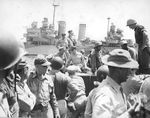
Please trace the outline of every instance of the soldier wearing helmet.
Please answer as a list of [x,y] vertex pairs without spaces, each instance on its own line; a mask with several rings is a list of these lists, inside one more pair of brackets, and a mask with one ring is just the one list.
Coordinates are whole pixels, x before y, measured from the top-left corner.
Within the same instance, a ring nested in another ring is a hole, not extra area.
[[149,69],[150,67],[149,68],[150,58],[150,50],[149,39],[146,31],[144,27],[144,26],[137,24],[137,23],[134,19],[130,19],[127,21],[127,25],[131,30],[132,28],[135,32],[135,41],[138,46],[138,57],[139,69],[139,73],[148,74],[150,73]]
[[137,24],[137,23],[134,19],[131,19],[127,20],[127,26],[131,26],[132,25]]
[[26,52],[23,47],[23,45],[21,42],[17,41],[15,37],[10,33],[6,31],[2,30],[0,30],[0,66],[0,116],[3,117],[7,117],[9,118],[10,116],[14,118],[17,118],[19,114],[19,110],[16,93],[15,88],[16,83],[15,81],[17,76],[16,75],[14,70],[17,68],[17,64],[21,58],[22,56],[26,54]]
[[67,113],[68,109],[67,107],[67,103],[65,99],[66,95],[68,92],[68,90],[71,91],[70,96],[69,98],[71,99],[74,95],[75,97],[78,91],[78,89],[77,85],[73,84],[71,84],[71,78],[67,75],[63,73],[60,71],[63,67],[64,65],[64,61],[59,57],[57,56],[53,58],[51,62],[51,68],[52,68],[50,72],[50,74],[52,77],[54,81],[55,92],[58,103],[58,105],[60,116],[62,118],[67,118]]
[[69,50],[72,46],[76,46],[77,44],[77,42],[74,36],[74,34],[72,30],[69,30],[68,33],[68,44]]
[[89,67],[90,67],[93,74],[95,74],[96,70],[102,65],[101,59],[102,55],[102,49],[101,51],[102,46],[102,42],[96,42],[95,47],[94,45],[94,49],[89,56]]

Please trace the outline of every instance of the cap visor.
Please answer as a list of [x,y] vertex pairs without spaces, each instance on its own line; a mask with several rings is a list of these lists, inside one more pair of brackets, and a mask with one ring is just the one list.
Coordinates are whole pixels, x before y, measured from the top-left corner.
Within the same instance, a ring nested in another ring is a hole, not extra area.
[[44,66],[50,66],[52,64],[49,62],[44,62],[46,63],[40,65]]

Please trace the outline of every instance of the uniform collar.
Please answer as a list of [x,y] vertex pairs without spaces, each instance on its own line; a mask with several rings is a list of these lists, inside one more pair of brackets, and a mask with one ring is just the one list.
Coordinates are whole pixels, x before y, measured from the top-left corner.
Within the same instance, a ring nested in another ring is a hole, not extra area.
[[41,78],[40,80],[36,72],[33,72],[35,73],[31,73],[33,74],[32,77],[34,79],[36,79],[40,81],[47,80],[48,80],[46,76],[47,76],[47,73],[44,73],[46,74],[42,76],[42,80]]
[[121,86],[110,77],[108,75],[106,78],[106,82],[114,89],[118,91],[120,91]]

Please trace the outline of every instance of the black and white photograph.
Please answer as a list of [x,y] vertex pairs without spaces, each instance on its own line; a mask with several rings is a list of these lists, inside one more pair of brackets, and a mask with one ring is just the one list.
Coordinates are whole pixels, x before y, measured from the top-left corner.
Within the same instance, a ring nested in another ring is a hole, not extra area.
[[0,0],[0,118],[150,118],[150,34],[150,0]]

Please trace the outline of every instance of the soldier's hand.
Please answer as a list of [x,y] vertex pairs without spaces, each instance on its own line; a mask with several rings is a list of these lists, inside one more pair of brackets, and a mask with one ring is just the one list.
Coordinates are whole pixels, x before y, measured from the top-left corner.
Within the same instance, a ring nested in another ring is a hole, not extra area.
[[60,116],[61,115],[57,114],[56,113],[55,118],[60,118]]
[[132,109],[138,110],[137,107],[139,107],[141,104],[141,100],[138,94],[134,95],[136,94],[130,94],[128,99],[129,101],[129,107]]
[[93,83],[95,87],[99,86],[100,84],[100,82],[98,81],[94,81]]
[[69,102],[68,105],[68,109],[72,112],[76,110],[75,106],[73,102]]
[[16,74],[16,80],[19,81],[21,80],[21,78],[19,74]]
[[128,111],[131,116],[132,117],[136,115],[138,112],[139,114],[140,109],[142,105],[141,100],[139,96],[140,95],[136,95],[132,94],[130,95],[129,96],[129,107]]

